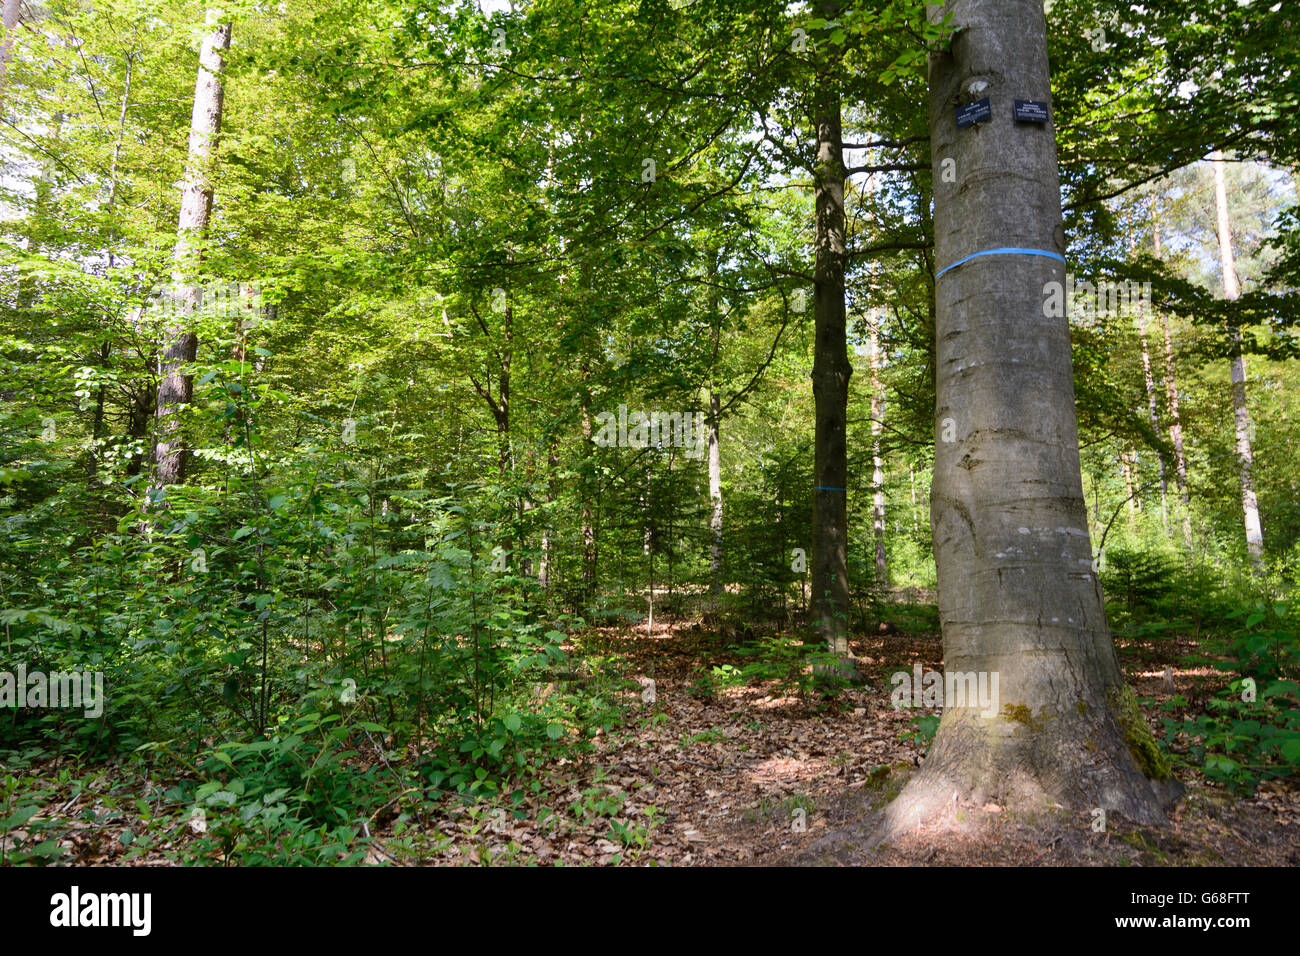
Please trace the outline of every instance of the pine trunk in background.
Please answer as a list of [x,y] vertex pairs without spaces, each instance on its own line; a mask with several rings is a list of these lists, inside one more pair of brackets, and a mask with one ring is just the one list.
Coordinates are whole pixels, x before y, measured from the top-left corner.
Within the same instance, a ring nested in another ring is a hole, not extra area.
[[[1240,330],[1234,326],[1229,331],[1232,345],[1231,370],[1235,438],[1248,557],[1254,571],[1262,570],[1264,553],[1262,531],[1253,477],[1252,429],[1245,387],[1246,375]],[[1225,180],[1224,160],[1221,150],[1212,154],[1216,198],[1217,226],[1225,299],[1236,300],[1240,293],[1240,286],[1236,272]]]
[[[848,656],[849,593],[847,567],[847,452],[846,429],[848,386],[852,369],[847,354],[845,294],[844,282],[846,261],[843,158],[837,49],[827,41],[818,50],[832,59],[820,65],[814,104],[817,157],[814,173],[815,215],[814,319],[815,323],[814,365],[812,374],[815,414],[814,488],[813,492],[811,614],[813,625],[830,650],[844,658]],[[817,6],[818,15],[831,22],[837,17],[842,4],[822,0]]]
[[[888,808],[878,840],[925,823],[950,824],[960,802],[1047,809],[1054,803],[1077,810],[1102,809],[1145,824],[1166,822],[1163,806],[1173,794],[1169,772],[1122,673],[1106,620],[1100,583],[1094,571],[1081,480],[1068,319],[1043,315],[1050,282],[1064,288],[1065,246],[1053,125],[1013,122],[1012,99],[1051,101],[1045,22],[1042,0],[958,0],[929,12],[936,21],[951,10],[955,29],[949,50],[931,55],[929,112],[934,200],[936,288],[936,456],[931,508],[946,674],[986,675],[986,699],[949,699],[925,764]],[[990,120],[978,127],[956,128],[953,104],[990,98]],[[978,256],[953,269],[944,268],[985,250],[1039,250]],[[955,161],[956,182],[944,182],[944,161]]]
[[158,432],[155,452],[156,486],[166,486],[183,482],[188,458],[178,423],[178,410],[191,401],[193,382],[186,367],[196,359],[197,335],[193,322],[202,298],[197,279],[213,201],[212,166],[221,126],[224,90],[222,53],[230,47],[232,25],[219,23],[220,13],[209,9],[206,22],[210,28],[201,45],[193,107],[173,269],[174,309],[174,325],[167,330],[160,370],[161,382],[157,397]]

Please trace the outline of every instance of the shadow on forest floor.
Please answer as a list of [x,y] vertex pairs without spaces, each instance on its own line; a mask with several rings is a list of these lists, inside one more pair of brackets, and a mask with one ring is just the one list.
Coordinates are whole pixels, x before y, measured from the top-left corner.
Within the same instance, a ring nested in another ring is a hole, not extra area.
[[[607,734],[596,734],[591,752],[575,751],[543,768],[541,785],[510,809],[449,799],[423,805],[417,825],[398,835],[393,818],[373,817],[366,862],[379,864],[750,865],[1300,865],[1300,785],[1295,780],[1266,782],[1250,797],[1236,797],[1187,768],[1177,770],[1188,791],[1167,828],[1135,827],[1111,815],[1105,832],[1093,832],[1091,815],[1059,811],[1036,819],[995,806],[954,805],[952,827],[873,851],[865,843],[883,808],[923,759],[925,746],[908,711],[891,707],[889,674],[899,670],[941,669],[941,647],[933,605],[881,604],[890,621],[857,635],[850,645],[866,682],[827,700],[799,693],[790,680],[739,680],[744,647],[776,636],[705,615],[589,630],[574,636],[574,658],[613,660],[626,676],[654,694],[626,692],[631,703],[626,723]],[[1222,674],[1176,667],[1197,647],[1190,641],[1120,645],[1126,676],[1144,702],[1149,722],[1159,705],[1177,693],[1191,709],[1204,705]],[[124,844],[111,825],[74,829],[62,841],[71,863],[118,863]],[[151,866],[169,861],[153,850],[129,863]]]
[[[736,648],[758,637],[748,628],[697,616],[591,630],[578,639],[579,654],[618,655],[628,677],[654,688],[654,702],[642,701],[624,729],[598,741],[596,751],[556,769],[556,788],[497,831],[469,831],[463,821],[442,829],[447,842],[420,862],[708,865],[1300,865],[1300,789],[1294,781],[1264,783],[1252,797],[1235,797],[1184,768],[1178,771],[1188,790],[1166,829],[1136,827],[1112,815],[1104,832],[1093,832],[1091,814],[1057,812],[1034,819],[993,805],[953,807],[954,828],[873,851],[864,845],[881,811],[923,759],[925,744],[917,735],[909,713],[891,707],[889,673],[913,668],[941,669],[942,659],[932,606],[886,605],[893,624],[854,639],[851,646],[867,682],[826,701],[806,698],[773,680],[730,687],[710,679],[717,669],[745,663]],[[1194,704],[1210,695],[1215,672],[1181,671],[1175,666],[1193,646],[1188,642],[1120,646],[1125,672],[1151,718],[1157,706],[1176,692]],[[543,805],[568,822],[556,828],[535,825]]]
[[[885,806],[923,758],[924,743],[916,737],[908,712],[890,707],[888,673],[920,664],[929,670],[942,667],[938,632],[905,630],[856,637],[851,647],[869,681],[823,703],[782,692],[775,681],[709,691],[701,676],[736,659],[730,648],[745,636],[693,620],[659,620],[651,633],[645,625],[590,633],[583,645],[621,655],[632,678],[655,681],[655,698],[623,739],[610,739],[591,760],[607,782],[624,788],[629,798],[624,810],[636,819],[637,804],[656,806],[660,821],[636,859],[679,865],[1300,865],[1300,790],[1295,781],[1267,781],[1250,797],[1236,797],[1183,767],[1177,773],[1188,789],[1166,828],[1139,828],[1111,815],[1105,832],[1093,832],[1091,814],[1058,812],[1033,818],[995,805],[953,807],[953,828],[873,851],[864,844]],[[1194,705],[1210,696],[1216,672],[1177,668],[1194,644],[1181,641],[1120,647],[1125,672],[1151,719],[1158,706],[1177,692]],[[610,841],[576,839],[550,847],[540,860],[612,862],[625,858]],[[897,605],[899,621],[925,620],[923,609]]]

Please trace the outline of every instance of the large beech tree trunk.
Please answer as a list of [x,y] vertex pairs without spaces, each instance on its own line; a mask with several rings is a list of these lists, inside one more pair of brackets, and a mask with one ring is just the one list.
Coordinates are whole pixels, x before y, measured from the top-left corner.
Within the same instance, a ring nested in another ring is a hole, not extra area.
[[[1044,316],[1045,285],[1064,282],[1065,264],[1050,257],[1020,253],[981,256],[936,277],[936,455],[932,499],[932,527],[946,672],[998,674],[999,700],[994,714],[973,700],[946,707],[928,759],[885,813],[884,836],[945,819],[958,801],[996,801],[1016,809],[1057,804],[1077,810],[1103,809],[1145,824],[1165,822],[1164,806],[1176,789],[1121,671],[1104,614],[1102,593],[1093,565],[1081,479],[1068,320]],[[1053,126],[1013,123],[1012,99],[1051,100],[1045,18],[1040,0],[955,0],[930,16],[952,10],[957,31],[948,51],[930,59],[930,122],[938,270],[981,251],[1004,247],[1065,254]],[[992,118],[980,127],[956,129],[953,106],[986,96],[991,100]],[[945,183],[940,171],[945,158],[956,160],[957,183]],[[952,419],[951,441],[942,441],[944,419]]]
[[[815,628],[831,650],[842,657],[848,657],[849,591],[847,569],[847,447],[846,430],[848,386],[852,369],[847,354],[845,291],[844,284],[846,263],[843,150],[837,49],[824,41],[817,54],[824,57],[817,80],[813,115],[818,154],[814,174],[815,209],[814,362],[812,375],[815,412],[814,489],[813,493],[811,617]],[[816,6],[821,17],[834,21],[842,4],[823,0]]]
[[201,293],[196,281],[200,262],[202,242],[207,233],[213,202],[212,167],[221,126],[223,104],[222,53],[230,47],[232,24],[217,22],[220,15],[211,9],[207,14],[209,29],[201,44],[188,145],[188,153],[174,256],[173,285],[176,294],[174,323],[167,331],[160,368],[161,382],[157,397],[158,432],[155,451],[156,483],[159,487],[183,482],[189,453],[180,434],[177,412],[192,399],[193,381],[185,368],[196,359],[197,337],[193,317],[198,310]]

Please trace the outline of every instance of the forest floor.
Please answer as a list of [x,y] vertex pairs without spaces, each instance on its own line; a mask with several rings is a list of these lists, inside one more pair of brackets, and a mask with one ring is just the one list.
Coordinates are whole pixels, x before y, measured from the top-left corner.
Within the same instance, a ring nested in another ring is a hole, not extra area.
[[[1094,832],[1090,814],[1057,811],[1034,818],[994,805],[954,806],[950,828],[872,850],[866,844],[882,810],[919,764],[925,748],[906,711],[891,707],[889,672],[941,669],[941,645],[931,605],[883,604],[888,622],[850,645],[868,681],[825,701],[772,681],[745,684],[710,679],[717,667],[750,663],[734,649],[755,636],[700,616],[588,630],[578,636],[575,659],[615,659],[626,678],[655,686],[652,702],[628,690],[630,710],[624,724],[544,768],[539,787],[509,813],[490,804],[474,806],[452,798],[413,807],[415,817],[398,832],[393,813],[371,821],[373,841],[366,862],[405,865],[963,865],[1219,865],[1300,866],[1300,781],[1268,781],[1251,796],[1236,796],[1183,766],[1176,771],[1188,790],[1165,828],[1143,828],[1110,816],[1103,832]],[[1124,669],[1157,733],[1161,705],[1176,693],[1188,702],[1175,716],[1201,709],[1223,676],[1212,670],[1178,669],[1197,646],[1187,641],[1119,645]],[[166,865],[175,842],[126,860],[120,832],[130,825],[80,824],[60,840],[68,863]],[[98,818],[103,808],[87,795],[64,802],[62,793],[43,813],[67,817],[83,810]]]
[[[565,784],[547,795],[558,826],[538,827],[536,805],[493,828],[450,818],[440,826],[448,842],[421,862],[706,865],[1092,865],[1105,866],[1300,865],[1300,781],[1267,781],[1250,797],[1235,796],[1183,767],[1177,772],[1187,789],[1167,828],[1144,828],[1110,816],[1104,832],[1094,832],[1091,814],[1060,812],[1032,819],[992,804],[953,807],[957,827],[873,851],[865,846],[884,805],[897,793],[923,756],[924,744],[915,739],[908,712],[892,708],[885,672],[941,668],[941,641],[936,631],[898,631],[853,641],[852,650],[873,680],[820,704],[781,691],[776,682],[702,692],[700,675],[725,662],[744,664],[719,647],[725,636],[702,625],[698,618],[603,630],[596,635],[599,648],[622,655],[630,678],[655,680],[655,699],[624,729],[563,769]],[[1125,671],[1156,731],[1158,706],[1178,692],[1194,706],[1210,694],[1217,672],[1178,670],[1194,643],[1120,646]]]

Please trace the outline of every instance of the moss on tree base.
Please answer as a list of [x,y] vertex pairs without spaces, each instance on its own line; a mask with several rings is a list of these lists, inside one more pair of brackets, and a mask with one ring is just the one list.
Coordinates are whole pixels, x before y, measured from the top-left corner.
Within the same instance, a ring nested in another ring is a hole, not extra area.
[[1150,779],[1163,782],[1171,778],[1172,772],[1143,716],[1132,689],[1122,683],[1108,691],[1108,701],[1123,733],[1124,740],[1142,772]]

